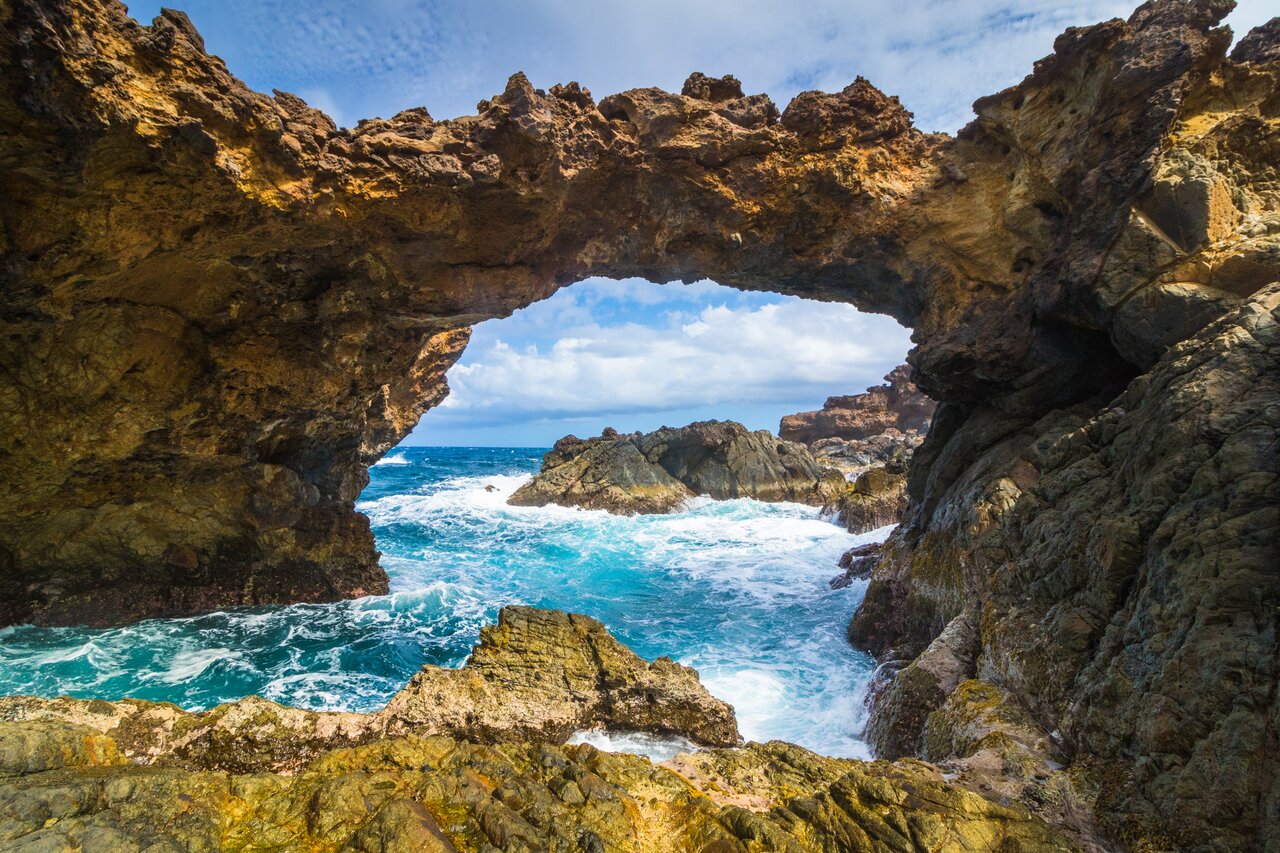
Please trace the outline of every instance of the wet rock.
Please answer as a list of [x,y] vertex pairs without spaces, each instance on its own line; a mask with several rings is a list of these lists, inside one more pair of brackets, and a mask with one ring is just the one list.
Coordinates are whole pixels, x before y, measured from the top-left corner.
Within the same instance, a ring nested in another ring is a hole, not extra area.
[[843,490],[837,500],[828,508],[835,512],[838,520],[851,533],[859,534],[900,523],[907,508],[907,477],[904,469],[894,465],[868,468]]
[[968,611],[953,619],[926,650],[899,671],[883,686],[877,685],[870,702],[876,713],[870,719],[865,735],[878,754],[889,758],[920,756],[924,725],[930,714],[940,707],[961,682],[973,676],[978,647],[978,628],[976,611]]
[[751,432],[736,422],[706,421],[679,428],[663,428],[651,433],[621,435],[609,428],[599,437],[583,440],[567,435],[545,457],[542,471],[514,493],[508,502],[514,505],[541,506],[551,503],[627,514],[665,512],[677,509],[686,499],[700,494],[720,500],[748,497],[765,501],[790,501],[822,506],[841,492],[844,480],[837,471],[820,466],[802,445],[780,440],[766,431]]
[[[402,734],[443,734],[489,744],[520,740],[562,743],[578,730],[595,728],[677,735],[701,745],[730,746],[740,742],[732,707],[711,696],[702,686],[695,671],[663,657],[647,663],[611,636],[600,622],[585,616],[513,606],[501,610],[498,625],[485,628],[467,664],[459,669],[425,666],[381,711],[371,714],[307,711],[252,697],[195,714],[170,704],[128,699],[117,702],[63,698],[7,697],[0,700],[0,720],[22,723],[0,739],[0,772],[34,772],[63,766],[59,762],[118,764],[115,746],[132,762],[244,773],[258,771],[294,772],[326,750]],[[54,735],[67,741],[47,755],[38,750],[59,744]],[[94,735],[64,735],[65,726]]]
[[845,572],[830,580],[831,589],[840,589],[848,587],[856,580],[869,580],[875,565],[881,556],[882,547],[879,542],[855,547],[844,553],[838,561],[838,565]]

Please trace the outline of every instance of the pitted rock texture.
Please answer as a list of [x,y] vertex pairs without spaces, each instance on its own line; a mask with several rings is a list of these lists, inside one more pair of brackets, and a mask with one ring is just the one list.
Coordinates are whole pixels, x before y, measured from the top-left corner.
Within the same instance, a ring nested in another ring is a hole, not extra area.
[[925,853],[1073,851],[1072,843],[1022,807],[997,805],[967,791],[947,786],[932,768],[915,762],[866,764],[822,757],[785,743],[690,755],[685,766],[655,766],[640,756],[602,753],[589,746],[560,746],[527,742],[485,746],[441,736],[390,738],[365,745],[327,750],[292,774],[240,773],[168,765],[136,766],[122,759],[111,738],[67,723],[35,726],[0,723],[0,844],[14,850],[283,850],[457,853],[552,851],[559,853],[669,853],[677,851],[816,853]]
[[0,844],[7,849],[111,849],[462,851],[789,851],[1072,851],[1073,842],[1023,806],[1000,805],[946,783],[935,768],[918,762],[872,763],[830,758],[779,742],[685,755],[660,768],[637,756],[604,754],[588,746],[558,746],[573,729],[595,724],[683,735],[703,743],[738,744],[732,709],[705,694],[692,671],[664,659],[649,665],[612,639],[596,621],[562,612],[504,608],[498,625],[484,630],[472,658],[460,671],[426,667],[382,712],[373,715],[303,712],[254,697],[195,715],[165,703],[12,697],[0,701]]
[[894,429],[902,433],[926,433],[936,403],[920,392],[911,380],[909,366],[901,365],[885,376],[885,384],[868,388],[864,394],[828,397],[821,410],[794,414],[782,417],[778,434],[782,438],[812,446],[823,439],[864,440]]
[[694,670],[664,658],[648,663],[612,637],[598,621],[582,615],[513,606],[501,609],[497,626],[486,627],[466,664],[460,670],[426,665],[381,711],[371,714],[307,711],[252,697],[194,714],[171,704],[128,699],[117,702],[64,698],[0,697],[0,720],[35,728],[66,725],[89,729],[111,739],[120,755],[131,762],[233,772],[295,772],[323,751],[403,735],[444,735],[486,744],[526,740],[561,744],[577,731],[595,728],[678,736],[705,746],[737,746],[741,741],[732,707],[708,694]]
[[[1054,733],[1061,756],[1102,775],[1097,810],[1113,840],[1134,849],[1264,849],[1277,843],[1279,803],[1273,784],[1277,757],[1275,623],[1280,596],[1275,530],[1280,529],[1280,455],[1280,284],[1275,284],[1167,353],[1154,368],[1090,418],[1068,411],[1004,439],[987,461],[1002,463],[981,477],[995,489],[982,504],[981,523],[948,539],[915,525],[890,539],[851,629],[854,640],[896,658],[911,657],[939,620],[970,606],[980,610],[976,657],[945,684],[925,678],[940,635],[881,697],[868,733],[884,756],[915,754],[954,682],[976,676],[1005,689],[1044,733]],[[963,427],[950,435],[944,454],[968,438]]]
[[[862,79],[836,94],[802,93],[781,114],[763,95],[744,96],[736,81],[693,76],[683,95],[642,88],[596,101],[576,83],[538,91],[520,74],[473,116],[439,122],[419,108],[343,130],[293,95],[252,93],[204,48],[186,16],[170,11],[143,28],[114,0],[6,0],[0,43],[4,215],[0,467],[9,485],[0,505],[3,621],[107,622],[228,605],[329,599],[386,589],[366,520],[352,509],[368,468],[446,393],[442,374],[459,355],[470,323],[507,314],[587,275],[696,280],[853,303],[892,315],[915,328],[914,379],[932,398],[964,407],[989,404],[1020,415],[1089,398],[1102,380],[1123,383],[1162,349],[1266,281],[1275,267],[1265,114],[1275,74],[1266,63],[1225,61],[1226,36],[1209,31],[1227,3],[1160,1],[1121,21],[1070,32],[1024,85],[977,103],[979,118],[956,139],[916,132],[906,109]],[[1173,133],[1181,109],[1207,118],[1207,127]]]
[[541,472],[511,495],[507,503],[520,506],[543,506],[550,504],[607,510],[618,514],[661,513],[677,510],[686,499],[699,495],[725,500],[746,497],[769,502],[786,501],[822,506],[833,502],[844,489],[845,480],[837,470],[820,465],[802,444],[780,440],[764,429],[752,432],[734,421],[705,421],[678,428],[664,427],[651,433],[620,434],[609,428],[600,436],[583,440],[571,435],[561,439],[545,457]]

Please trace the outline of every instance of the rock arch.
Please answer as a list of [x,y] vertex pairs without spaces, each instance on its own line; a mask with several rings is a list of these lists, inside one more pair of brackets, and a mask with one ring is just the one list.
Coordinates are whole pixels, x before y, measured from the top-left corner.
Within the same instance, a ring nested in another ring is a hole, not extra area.
[[1276,842],[1276,531],[1277,305],[1280,301],[1280,22],[1254,30],[1227,56],[1230,34],[1216,25],[1232,5],[1221,0],[1155,0],[1124,20],[1068,31],[1022,84],[976,103],[977,119],[954,138],[917,132],[903,106],[860,79],[838,94],[804,93],[780,113],[765,96],[744,96],[735,80],[692,76],[680,95],[642,88],[596,101],[575,83],[539,92],[520,74],[473,116],[436,122],[421,108],[344,130],[291,94],[255,94],[229,74],[180,12],[139,27],[116,0],[0,1],[0,287],[0,623],[113,621],[235,604],[332,599],[386,588],[367,524],[352,508],[369,466],[446,394],[444,378],[476,321],[504,315],[586,275],[695,279],[852,303],[912,326],[916,381],[942,404],[911,472],[909,520],[893,536],[850,632],[859,645],[915,661],[881,698],[870,732],[882,755],[961,750],[930,728],[931,711],[969,695],[938,673],[981,678],[1059,741],[1063,756],[1097,758],[1096,807],[1108,832],[1135,844],[1261,846]]
[[[196,611],[224,604],[328,599],[385,589],[367,524],[351,509],[370,465],[446,393],[443,373],[464,347],[470,323],[508,313],[587,275],[714,279],[733,286],[850,302],[912,325],[921,344],[912,357],[926,389],[962,406],[1021,394],[1033,410],[1083,394],[1072,380],[1121,363],[1087,276],[1125,223],[1128,202],[1149,182],[1152,156],[1176,115],[1178,93],[1222,48],[1207,12],[1152,13],[1154,36],[1113,22],[1078,36],[1017,89],[979,103],[980,118],[958,140],[916,131],[905,108],[861,78],[838,94],[803,93],[781,115],[765,95],[745,96],[735,80],[691,76],[681,95],[646,88],[595,101],[575,83],[539,92],[519,73],[474,116],[438,123],[420,108],[344,131],[293,95],[252,93],[211,56],[184,14],[167,11],[147,28],[132,22],[118,2],[9,3],[4,39],[5,219],[4,469],[11,484],[0,529],[0,558],[8,568],[3,620],[88,621]],[[1106,81],[1106,69],[1173,37],[1186,48],[1121,83]],[[1047,402],[1036,376],[1052,370],[1057,399]],[[1082,162],[1097,155],[1101,171],[1080,188]]]

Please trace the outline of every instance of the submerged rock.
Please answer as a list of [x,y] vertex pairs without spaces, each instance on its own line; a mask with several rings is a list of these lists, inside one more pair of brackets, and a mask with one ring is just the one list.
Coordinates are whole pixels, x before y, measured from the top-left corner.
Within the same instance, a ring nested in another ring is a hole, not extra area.
[[541,472],[515,492],[507,502],[522,506],[543,506],[551,503],[626,514],[671,512],[692,496],[703,495],[720,500],[747,497],[765,501],[790,501],[824,506],[841,492],[845,481],[838,471],[820,466],[802,445],[783,441],[764,430],[751,432],[735,421],[705,421],[678,428],[665,427],[647,434],[620,434],[608,428],[601,436],[584,440],[571,436],[561,439],[545,457]]
[[[707,693],[695,671],[663,657],[648,663],[614,638],[597,620],[575,614],[513,606],[501,609],[498,625],[485,628],[467,663],[460,670],[426,665],[381,711],[371,714],[310,711],[287,707],[255,696],[194,714],[171,704],[128,699],[117,702],[63,698],[8,697],[0,699],[0,719],[34,725],[59,721],[110,736],[125,758],[133,762],[241,772],[296,770],[325,750],[401,734],[446,735],[487,744],[521,740],[562,743],[578,730],[593,728],[675,735],[704,746],[733,746],[741,742],[732,707]],[[31,753],[11,738],[0,750],[0,755]]]

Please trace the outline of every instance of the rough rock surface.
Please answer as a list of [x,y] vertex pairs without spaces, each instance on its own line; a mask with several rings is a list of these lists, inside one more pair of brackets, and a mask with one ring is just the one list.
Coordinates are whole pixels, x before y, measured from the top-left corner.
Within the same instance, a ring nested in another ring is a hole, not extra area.
[[882,546],[879,542],[856,546],[848,550],[840,558],[837,565],[845,571],[831,580],[830,585],[834,589],[840,589],[848,587],[856,580],[868,580],[872,573],[881,555]]
[[588,746],[561,746],[569,731],[593,722],[687,736],[705,743],[738,744],[732,710],[705,694],[692,671],[662,659],[649,665],[612,639],[597,621],[558,612],[507,607],[460,671],[426,667],[383,711],[375,715],[319,713],[286,708],[255,697],[198,714],[154,702],[16,698],[0,699],[0,845],[15,850],[287,849],[395,851],[755,851],[1069,851],[1072,841],[1024,807],[1000,805],[945,782],[934,767],[917,762],[869,763],[823,757],[789,744],[772,743],[679,756],[662,769],[637,756],[603,754]]
[[[1275,533],[1280,525],[1280,463],[1275,452],[1280,416],[1280,285],[1273,285],[1171,351],[1150,371],[1092,417],[1066,411],[1008,439],[981,480],[996,486],[980,522],[947,539],[915,527],[891,538],[850,630],[854,640],[895,658],[910,658],[935,632],[932,626],[971,606],[980,608],[978,647],[973,667],[959,674],[1002,686],[1056,744],[1066,761],[1102,774],[1096,808],[1110,834],[1134,849],[1245,849],[1276,844],[1280,804],[1272,784],[1276,768],[1276,657],[1271,654],[1280,589]],[[914,677],[876,710],[869,733],[882,755],[914,754],[923,733],[915,726],[944,704],[947,686],[917,690]],[[899,678],[930,657],[931,646]]]
[[914,451],[924,441],[924,433],[915,431],[905,433],[895,428],[890,428],[864,439],[846,439],[832,438],[820,439],[808,446],[818,462],[837,468],[849,478],[855,478],[873,467],[893,466],[905,470]]
[[926,433],[936,403],[921,392],[910,379],[910,367],[902,364],[884,377],[886,384],[868,388],[865,394],[828,397],[821,410],[784,416],[781,420],[778,434],[782,438],[811,446],[824,439],[863,440],[894,430],[904,433]]
[[489,744],[522,740],[562,743],[577,731],[594,728],[676,735],[706,746],[735,746],[741,741],[732,708],[704,690],[695,671],[662,657],[650,664],[613,638],[598,621],[581,615],[513,606],[500,610],[498,625],[482,629],[480,641],[460,670],[426,665],[380,712],[369,714],[306,711],[252,697],[194,714],[170,704],[127,699],[117,702],[64,698],[0,697],[0,720],[36,726],[63,724],[86,728],[111,738],[119,754],[132,762],[235,772],[293,772],[323,751],[400,735],[445,735]]
[[900,523],[908,506],[906,485],[907,479],[905,467],[895,464],[868,468],[847,485],[831,507],[836,511],[837,519],[851,533],[863,533]]
[[656,767],[640,756],[604,754],[591,747],[525,743],[485,746],[440,736],[395,738],[322,753],[292,774],[228,772],[160,763],[139,767],[122,759],[111,737],[82,726],[0,723],[0,844],[15,850],[288,850],[456,853],[532,850],[647,853],[682,851],[818,853],[960,853],[964,851],[1071,851],[1072,844],[1022,807],[998,805],[944,782],[934,769],[918,763],[868,764],[820,757],[792,745],[766,744],[689,756],[685,767]]
[[820,466],[802,445],[781,440],[764,430],[752,432],[734,421],[705,421],[678,428],[664,427],[651,433],[620,434],[609,428],[601,436],[583,440],[571,435],[561,439],[545,457],[541,472],[511,495],[509,504],[525,506],[563,505],[605,510],[621,514],[671,512],[695,494],[721,500],[748,497],[764,501],[790,501],[822,506],[832,502],[844,487],[844,479],[836,470]]
[[869,388],[864,394],[828,398],[821,411],[796,413],[782,418],[779,436],[806,444],[819,462],[837,468],[851,481],[827,507],[851,533],[862,533],[900,523],[907,508],[906,473],[914,449],[921,444],[936,405],[910,381],[910,368],[903,364],[885,376],[886,384]]
[[[912,661],[965,611],[978,610],[973,680],[1000,687],[1057,745],[1070,772],[1097,771],[1093,809],[1112,849],[1264,850],[1280,845],[1278,689],[1276,288],[1280,275],[1280,24],[1255,29],[1227,57],[1229,0],[1152,0],[1125,19],[1067,31],[1023,83],[976,103],[977,119],[954,138],[918,133],[902,106],[861,79],[837,94],[802,93],[781,113],[762,95],[745,96],[734,80],[693,76],[681,95],[641,88],[597,101],[574,83],[539,92],[520,74],[473,116],[438,122],[420,108],[341,130],[293,95],[252,93],[209,55],[186,17],[171,11],[142,28],[113,0],[0,0],[0,324],[0,621],[106,622],[234,604],[333,598],[386,588],[366,521],[352,508],[367,469],[445,392],[443,377],[474,322],[508,313],[588,275],[697,280],[855,303],[913,327],[912,377],[939,406],[908,473],[908,516],[886,545],[850,635],[876,652]],[[886,732],[900,712],[941,731],[935,694],[924,706],[880,705]],[[76,793],[94,811],[112,785]]]

